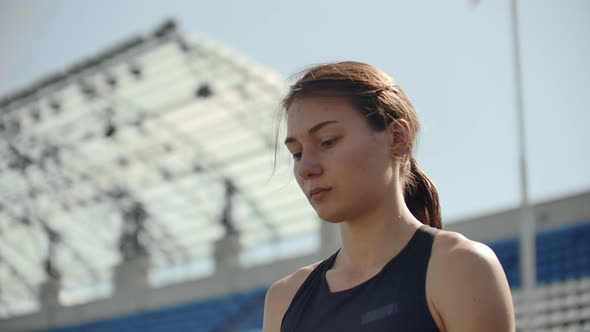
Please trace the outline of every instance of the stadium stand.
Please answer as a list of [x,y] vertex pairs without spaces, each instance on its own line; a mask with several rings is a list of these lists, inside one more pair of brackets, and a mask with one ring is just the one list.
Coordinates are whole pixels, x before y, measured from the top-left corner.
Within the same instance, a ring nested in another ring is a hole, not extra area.
[[[539,285],[534,292],[534,306],[527,312],[524,307],[523,294],[520,288],[518,240],[514,238],[499,240],[488,244],[494,250],[503,266],[511,286],[515,307],[518,330],[521,330],[528,314],[529,327],[533,327],[535,331],[561,331],[565,332],[580,331],[590,331],[590,222],[586,222],[539,232],[537,236],[537,277]],[[110,332],[135,330],[140,331],[235,331],[244,332],[259,331],[262,327],[263,303],[266,287],[230,295],[133,315],[81,325],[45,330],[49,332],[92,331]]]
[[536,331],[590,331],[590,222],[586,222],[552,229],[538,233],[536,237],[537,245],[537,279],[538,287],[534,290],[532,297],[534,305],[527,309],[520,286],[518,240],[514,238],[498,241],[488,244],[496,253],[503,266],[512,289],[517,325],[518,330],[531,326]]

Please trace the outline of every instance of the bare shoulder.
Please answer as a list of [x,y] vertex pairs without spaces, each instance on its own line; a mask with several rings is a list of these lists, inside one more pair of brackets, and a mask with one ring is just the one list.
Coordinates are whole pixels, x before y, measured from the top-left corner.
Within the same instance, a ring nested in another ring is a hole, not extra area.
[[317,266],[320,262],[312,264],[299,269],[294,273],[283,278],[273,284],[269,289],[266,296],[266,301],[271,301],[275,304],[279,301],[284,300],[285,295],[291,295],[289,299],[289,304],[295,294],[301,285],[309,275]]
[[449,259],[460,264],[470,264],[484,260],[498,261],[494,252],[485,244],[471,240],[459,233],[450,231],[441,230],[437,234],[433,249],[433,258],[437,261],[444,260],[447,264]]
[[435,238],[429,268],[427,289],[436,313],[442,321],[446,331],[512,331],[514,327],[514,314],[510,289],[503,269],[495,253],[485,244],[471,240],[456,232],[440,231]]
[[449,286],[455,284],[466,286],[460,283],[466,281],[470,284],[476,284],[474,279],[483,275],[490,275],[490,272],[501,283],[505,280],[507,288],[508,286],[503,269],[493,250],[483,243],[471,240],[458,233],[449,231],[440,231],[437,235],[433,246],[431,259],[429,269],[434,278],[433,282],[439,286]]
[[263,332],[279,332],[280,330],[282,319],[297,291],[310,274],[321,262],[316,262],[316,263],[300,268],[296,272],[281,279],[272,285],[269,289],[266,295],[264,309]]

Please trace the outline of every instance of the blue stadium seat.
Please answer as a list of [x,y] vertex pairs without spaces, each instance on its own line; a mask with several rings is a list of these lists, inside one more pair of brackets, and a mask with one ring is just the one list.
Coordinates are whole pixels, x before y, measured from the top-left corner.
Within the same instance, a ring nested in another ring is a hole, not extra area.
[[[187,331],[207,332],[216,331],[224,327],[232,318],[237,316],[243,309],[252,304],[257,304],[266,293],[267,288],[259,288],[250,291],[242,292],[218,298],[204,300],[192,303],[182,304],[136,314],[128,315],[111,319],[71,326],[55,328],[44,331],[53,332],[121,332],[138,331],[153,332],[176,331],[180,332]],[[241,325],[252,331],[260,328],[262,323],[258,316],[259,314],[256,307],[255,317]]]
[[[585,222],[552,229],[538,233],[536,237],[537,272],[537,282],[543,284],[581,278],[590,275],[590,222]],[[489,243],[490,248],[495,252],[506,273],[511,288],[520,288],[520,258],[518,238],[510,238]]]

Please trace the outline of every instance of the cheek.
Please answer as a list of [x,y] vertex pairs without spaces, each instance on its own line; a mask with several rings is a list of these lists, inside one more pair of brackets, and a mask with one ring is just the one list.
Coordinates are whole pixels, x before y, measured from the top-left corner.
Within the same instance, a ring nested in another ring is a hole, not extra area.
[[303,188],[303,180],[298,176],[298,172],[294,166],[294,178],[295,178],[298,185],[302,190]]
[[353,178],[360,182],[358,185],[368,186],[376,186],[380,184],[388,183],[391,179],[393,174],[389,157],[388,152],[387,152],[375,145],[363,148],[357,150],[346,158],[347,160],[342,161],[351,174],[351,178]]
[[298,175],[298,170],[297,166],[294,161],[293,170],[293,175],[298,184],[301,189],[302,186],[302,180]]

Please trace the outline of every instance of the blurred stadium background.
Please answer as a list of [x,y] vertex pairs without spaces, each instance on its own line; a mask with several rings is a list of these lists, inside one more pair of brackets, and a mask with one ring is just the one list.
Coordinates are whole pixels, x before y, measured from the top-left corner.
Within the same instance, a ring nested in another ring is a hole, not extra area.
[[[298,267],[323,259],[338,247],[337,228],[320,223],[291,177],[289,156],[279,147],[275,159],[275,110],[288,85],[280,74],[242,55],[239,51],[203,35],[180,33],[174,21],[167,21],[153,31],[130,38],[0,99],[0,331],[261,331],[264,295],[269,286]],[[454,220],[445,227],[490,245],[500,259],[512,288],[518,331],[590,331],[590,191],[583,190],[532,203],[527,211],[534,222],[534,231],[528,235],[537,245],[527,258],[521,254],[523,210],[519,208],[498,209],[473,217]],[[525,260],[534,263],[534,284],[525,290],[520,264]]]

